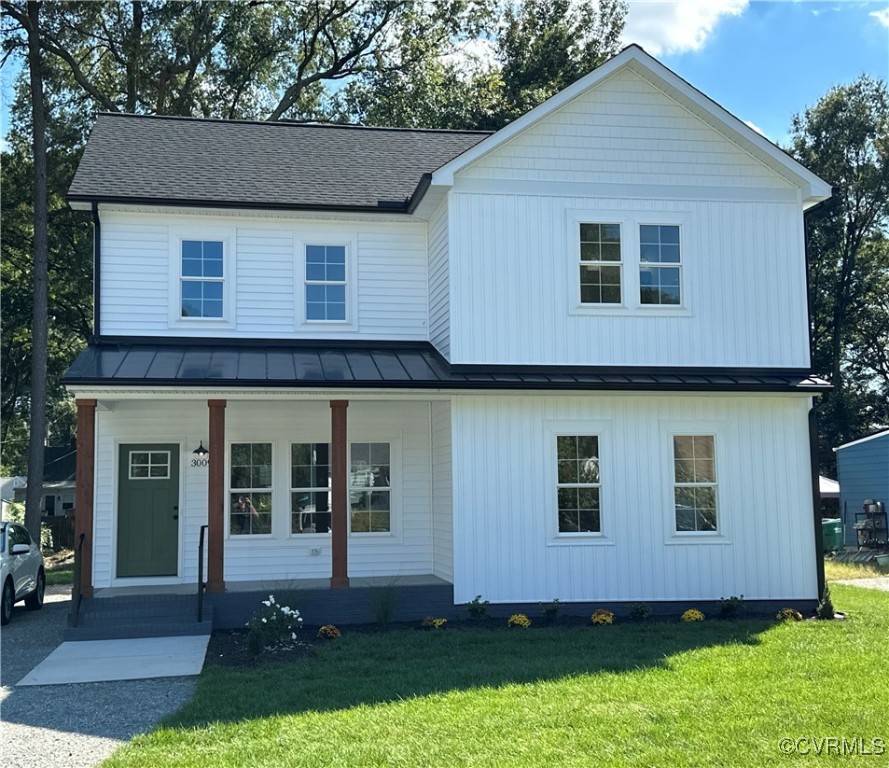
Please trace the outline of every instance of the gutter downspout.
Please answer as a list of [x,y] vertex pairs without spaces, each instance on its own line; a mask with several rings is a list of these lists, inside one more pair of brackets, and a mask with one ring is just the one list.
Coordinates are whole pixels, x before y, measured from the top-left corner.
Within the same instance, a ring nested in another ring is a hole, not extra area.
[[101,260],[101,225],[97,202],[93,202],[91,207],[94,229],[94,248],[93,281],[93,336],[97,338],[101,336],[100,320],[101,314],[100,300]]

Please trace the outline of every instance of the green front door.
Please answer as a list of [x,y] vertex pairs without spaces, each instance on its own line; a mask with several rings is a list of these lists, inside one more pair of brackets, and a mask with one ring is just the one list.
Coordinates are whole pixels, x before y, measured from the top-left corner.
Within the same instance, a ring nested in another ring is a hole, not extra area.
[[117,577],[176,576],[178,569],[179,487],[179,446],[174,444],[129,444],[119,446]]

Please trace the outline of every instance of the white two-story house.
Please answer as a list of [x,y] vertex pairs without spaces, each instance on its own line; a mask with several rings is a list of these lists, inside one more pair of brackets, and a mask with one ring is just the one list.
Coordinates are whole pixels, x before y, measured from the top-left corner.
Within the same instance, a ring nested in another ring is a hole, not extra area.
[[634,45],[497,133],[429,131],[101,114],[68,194],[72,207],[92,213],[95,225],[95,338],[66,374],[79,410],[77,526],[83,535],[83,593],[113,587],[166,587],[197,583],[199,534],[207,525],[207,591],[219,593],[277,581],[344,588],[376,581],[444,586],[458,605],[480,595],[495,604],[689,603],[743,594],[748,601],[811,601],[819,597],[808,411],[827,384],[811,375],[803,211],[830,196],[830,186]]

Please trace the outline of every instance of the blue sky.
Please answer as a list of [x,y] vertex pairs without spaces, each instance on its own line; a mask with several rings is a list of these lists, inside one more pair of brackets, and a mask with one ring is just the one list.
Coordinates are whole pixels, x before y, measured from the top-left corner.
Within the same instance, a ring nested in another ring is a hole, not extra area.
[[[792,115],[812,106],[831,86],[851,81],[863,72],[889,80],[889,0],[631,0],[624,41],[638,43],[689,82],[743,120],[751,122],[771,140],[786,144]],[[5,136],[8,114],[5,104],[12,91],[9,82],[14,71],[7,66],[2,73],[2,132]]]
[[863,72],[889,80],[889,1],[735,0],[631,0],[624,42],[637,42],[682,77],[743,120],[753,123],[771,140],[786,144],[792,116],[813,104],[834,85],[850,82]]

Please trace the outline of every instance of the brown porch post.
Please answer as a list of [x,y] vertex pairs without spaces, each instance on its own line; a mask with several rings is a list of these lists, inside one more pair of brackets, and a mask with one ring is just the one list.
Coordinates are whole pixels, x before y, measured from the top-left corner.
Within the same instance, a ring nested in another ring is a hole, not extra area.
[[209,461],[208,484],[208,564],[206,588],[208,592],[220,593],[225,591],[224,574],[224,531],[225,507],[224,496],[225,416],[226,400],[210,399],[208,403],[209,411],[209,432],[208,439]]
[[331,536],[332,550],[332,576],[330,582],[332,588],[344,588],[349,586],[347,546],[347,513],[348,491],[347,450],[347,400],[331,400],[329,404],[331,409],[331,460],[332,494]]
[[85,534],[81,554],[80,579],[80,594],[85,597],[93,597],[92,574],[92,561],[94,494],[95,440],[95,419],[97,399],[77,399],[77,450],[76,473],[75,528],[75,547],[79,543],[81,534]]

